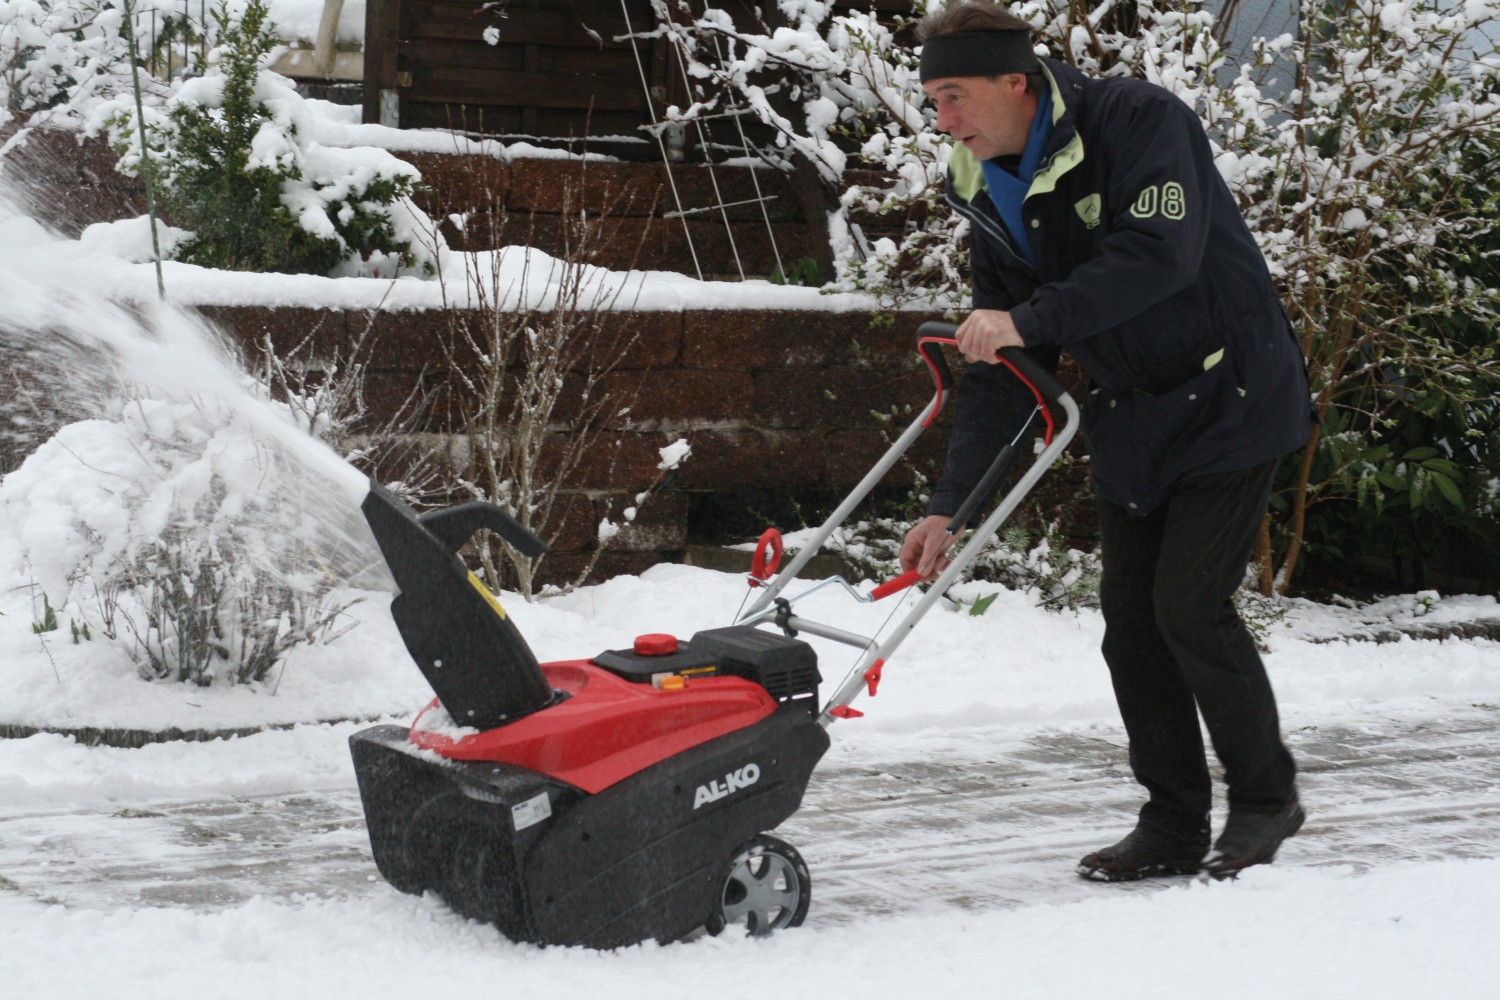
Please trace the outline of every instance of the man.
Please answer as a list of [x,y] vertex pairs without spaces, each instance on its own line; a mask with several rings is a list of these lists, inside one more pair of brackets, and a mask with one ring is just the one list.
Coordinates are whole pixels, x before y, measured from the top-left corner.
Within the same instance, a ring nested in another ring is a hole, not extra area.
[[[1090,380],[1083,411],[1099,513],[1105,656],[1130,744],[1130,766],[1148,794],[1133,832],[1079,862],[1084,877],[1113,881],[1204,869],[1220,878],[1273,859],[1282,841],[1302,825],[1293,760],[1281,741],[1276,704],[1258,650],[1233,605],[1268,501],[1276,460],[1306,443],[1312,418],[1302,355],[1261,255],[1213,161],[1201,122],[1183,102],[1159,87],[1137,80],[1089,78],[1066,64],[1036,58],[1029,26],[992,3],[967,0],[923,20],[920,80],[937,110],[937,127],[955,139],[946,189],[950,205],[969,220],[974,309],[957,330],[958,345],[968,361],[946,465],[923,520],[904,539],[902,567],[934,575],[946,565],[949,519],[1032,404],[994,358],[1002,346],[1026,347],[1048,365],[1067,347]],[[1226,779],[1229,816],[1210,854],[1211,781],[1198,718],[1200,711]]]

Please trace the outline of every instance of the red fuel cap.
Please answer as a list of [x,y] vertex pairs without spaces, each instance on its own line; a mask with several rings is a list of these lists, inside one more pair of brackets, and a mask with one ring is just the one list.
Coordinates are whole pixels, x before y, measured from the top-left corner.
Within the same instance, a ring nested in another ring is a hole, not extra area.
[[646,634],[635,637],[633,650],[636,655],[647,656],[658,656],[676,653],[678,649],[678,642],[675,636],[668,634]]

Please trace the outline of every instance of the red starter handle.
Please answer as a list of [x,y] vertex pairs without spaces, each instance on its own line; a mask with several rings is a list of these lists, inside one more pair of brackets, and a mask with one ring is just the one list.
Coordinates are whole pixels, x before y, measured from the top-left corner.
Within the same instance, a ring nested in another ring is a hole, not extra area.
[[780,532],[773,527],[765,531],[758,541],[754,552],[750,571],[752,588],[773,576],[779,566],[783,553],[783,542]]
[[918,570],[914,569],[901,574],[879,585],[872,590],[870,595],[872,599],[877,601],[908,588],[920,582],[922,578]]

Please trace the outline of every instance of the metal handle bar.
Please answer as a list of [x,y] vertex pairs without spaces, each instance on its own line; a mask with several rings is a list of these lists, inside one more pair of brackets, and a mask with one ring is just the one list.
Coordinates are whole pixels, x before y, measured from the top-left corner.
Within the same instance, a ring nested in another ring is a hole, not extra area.
[[827,702],[818,720],[825,728],[837,719],[858,715],[848,707],[871,681],[871,671],[877,673],[931,608],[957,580],[1067,447],[1078,429],[1079,413],[1076,403],[1064,392],[1056,401],[1063,412],[1064,424],[1027,470],[988,516],[972,533],[946,569],[932,583],[887,639],[876,648],[867,651]]
[[[938,346],[953,343],[954,324],[928,322],[918,329],[918,350],[926,362],[935,384],[934,402],[906,430],[800,550],[791,563],[763,588],[757,599],[739,620],[750,625],[775,617],[789,625],[865,649],[863,656],[827,703],[818,720],[825,728],[837,719],[859,715],[849,707],[867,685],[873,690],[881,667],[943,594],[947,591],[1070,443],[1080,424],[1077,405],[1059,383],[1022,349],[1004,348],[998,357],[1034,394],[1047,420],[1046,445],[1034,462],[986,518],[884,643],[789,615],[790,602],[782,602],[783,611],[765,611],[933,420],[952,392],[951,372]],[[880,586],[864,601],[877,600],[919,581],[915,572],[908,572]],[[1054,411],[1061,411],[1062,428],[1054,428]]]
[[[917,329],[916,346],[934,382],[934,400],[897,440],[806,543],[782,572],[763,585],[769,573],[752,571],[756,586],[764,586],[760,594],[740,620],[752,619],[768,608],[792,579],[807,565],[831,536],[884,477],[921,434],[932,424],[951,395],[953,381],[950,366],[939,347],[955,345],[956,324],[928,320]],[[1003,348],[997,359],[1034,393],[1047,425],[1044,442],[1050,446],[1056,433],[1054,412],[1060,404],[1065,408],[1073,403],[1060,383],[1021,348]],[[986,477],[990,487],[971,496],[964,522],[993,489],[1008,463],[997,463]],[[905,573],[877,587],[874,596],[877,600],[917,583],[915,573]]]

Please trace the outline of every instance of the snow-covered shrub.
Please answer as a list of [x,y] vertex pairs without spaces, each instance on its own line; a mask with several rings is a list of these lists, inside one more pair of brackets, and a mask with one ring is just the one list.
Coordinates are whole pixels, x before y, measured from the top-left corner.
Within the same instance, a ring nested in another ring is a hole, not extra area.
[[1492,402],[1500,388],[1500,357],[1494,332],[1500,317],[1495,220],[1500,211],[1495,165],[1500,155],[1500,61],[1491,40],[1500,7],[1494,0],[1339,0],[1303,6],[1297,35],[1257,40],[1250,58],[1189,91],[1220,151],[1219,166],[1242,205],[1303,340],[1319,421],[1310,447],[1286,463],[1278,479],[1276,537],[1262,537],[1263,589],[1285,589],[1304,554],[1334,565],[1361,553],[1420,565],[1438,540],[1477,539],[1469,481],[1495,466],[1496,416]]
[[[890,191],[845,194],[845,205],[860,200],[884,204],[889,211],[904,211],[906,197],[931,197],[933,183],[941,179],[945,158],[942,143],[923,133],[925,121],[911,52],[893,43],[892,31],[869,13],[832,14],[832,5],[814,0],[779,0],[765,11],[737,8],[738,21],[728,11],[710,6],[699,14],[687,0],[653,0],[657,24],[641,38],[664,38],[685,57],[692,104],[666,109],[665,120],[678,125],[745,110],[769,130],[773,142],[757,151],[772,164],[790,172],[798,162],[807,163],[829,188],[842,189],[846,167],[858,164],[857,145],[848,140],[857,119],[870,120],[885,114],[898,138],[862,151],[867,162],[884,164],[899,158],[901,177]],[[872,264],[845,278],[847,286],[878,290],[882,279],[912,257],[891,247],[882,255],[883,264]],[[836,261],[843,270],[856,258],[855,243],[841,210],[829,220]],[[948,225],[934,214],[936,225]]]
[[21,555],[42,593],[72,609],[104,637],[124,640],[144,677],[201,684],[261,681],[293,645],[327,637],[344,605],[328,597],[333,584],[319,571],[308,526],[301,522],[310,497],[299,495],[299,478],[278,467],[276,455],[231,410],[213,401],[179,402],[138,398],[119,402],[108,417],[67,424],[0,484],[0,506],[7,510],[10,550]]
[[89,102],[123,93],[128,86],[128,48],[121,32],[123,10],[110,0],[0,0],[0,124],[4,124],[16,110],[30,115],[37,114],[61,123],[77,119]]
[[24,273],[12,286],[0,332],[6,362],[27,373],[33,391],[10,416],[24,417],[30,403],[45,436],[0,483],[0,578],[19,582],[90,633],[95,641],[118,641],[145,677],[208,684],[262,680],[294,644],[331,638],[354,577],[379,560],[357,509],[369,483],[311,434],[305,411],[278,402],[239,366],[227,344],[193,317],[162,306],[118,307],[49,273]]
[[[193,234],[176,249],[177,259],[219,269],[327,274],[345,266],[390,275],[405,267],[430,272],[433,226],[409,200],[420,175],[414,167],[381,150],[332,148],[311,140],[311,117],[291,82],[264,68],[275,41],[262,0],[251,0],[237,18],[225,2],[213,11],[219,44],[208,55],[204,75],[182,81],[162,108],[148,110],[146,128],[150,179],[170,220]],[[105,112],[112,143],[121,156],[119,170],[132,175],[141,172],[141,143],[135,110],[121,105]]]

